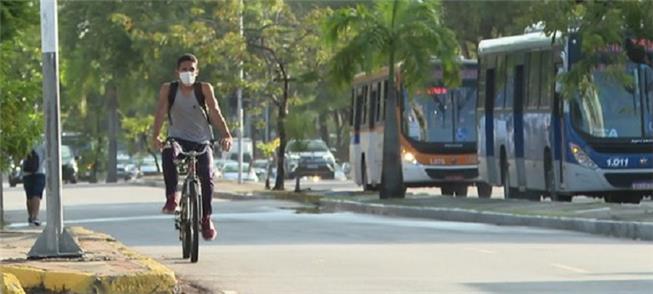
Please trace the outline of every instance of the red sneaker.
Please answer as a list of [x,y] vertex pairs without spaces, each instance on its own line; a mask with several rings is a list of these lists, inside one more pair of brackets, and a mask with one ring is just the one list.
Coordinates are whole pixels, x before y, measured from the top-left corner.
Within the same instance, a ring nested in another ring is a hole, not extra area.
[[173,197],[168,197],[166,202],[162,209],[162,213],[165,214],[174,214],[177,206],[177,200]]
[[202,235],[204,239],[205,240],[210,241],[215,239],[217,235],[217,232],[212,221],[210,216],[206,216],[204,217],[203,217],[201,225],[202,225]]

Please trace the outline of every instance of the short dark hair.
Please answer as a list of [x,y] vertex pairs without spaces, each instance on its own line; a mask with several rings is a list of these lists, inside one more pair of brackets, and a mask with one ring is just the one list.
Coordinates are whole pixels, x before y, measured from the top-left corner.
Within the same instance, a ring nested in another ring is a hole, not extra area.
[[192,54],[191,53],[187,53],[178,58],[177,63],[177,67],[178,69],[181,64],[181,63],[187,61],[191,61],[197,63],[198,61],[196,57]]

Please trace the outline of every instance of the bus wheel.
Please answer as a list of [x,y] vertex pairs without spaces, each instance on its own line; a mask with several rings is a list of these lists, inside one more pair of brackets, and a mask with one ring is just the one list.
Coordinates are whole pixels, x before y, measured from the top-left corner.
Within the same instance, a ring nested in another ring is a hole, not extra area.
[[546,162],[545,169],[545,176],[546,190],[551,200],[551,201],[564,202],[572,202],[572,197],[573,196],[559,193],[555,188],[555,176],[553,168],[553,162],[549,157]]
[[491,196],[492,191],[492,187],[490,184],[482,182],[480,182],[476,184],[478,195],[479,198],[490,198]]
[[454,184],[453,187],[454,192],[456,197],[466,197],[468,192],[468,186],[465,184]]
[[444,196],[452,196],[455,194],[455,190],[453,186],[453,184],[443,184],[440,186],[441,192],[441,194]]

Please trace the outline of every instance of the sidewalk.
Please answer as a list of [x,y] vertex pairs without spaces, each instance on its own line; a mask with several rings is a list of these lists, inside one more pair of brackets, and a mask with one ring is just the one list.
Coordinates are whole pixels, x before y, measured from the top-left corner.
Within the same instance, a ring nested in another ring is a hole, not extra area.
[[136,253],[109,235],[98,233],[79,227],[67,228],[84,252],[83,257],[74,259],[54,259],[30,260],[25,257],[40,234],[40,230],[0,231],[0,270],[2,274],[1,293],[25,293],[22,291],[41,293],[174,293],[177,286],[174,272],[159,263],[153,259]]

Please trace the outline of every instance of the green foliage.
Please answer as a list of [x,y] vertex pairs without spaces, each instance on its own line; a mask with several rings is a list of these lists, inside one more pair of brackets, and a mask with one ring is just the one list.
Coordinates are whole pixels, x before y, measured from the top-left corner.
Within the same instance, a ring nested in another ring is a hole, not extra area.
[[256,147],[259,149],[265,158],[269,158],[273,156],[280,144],[280,142],[279,138],[274,139],[268,142],[259,142]]
[[40,38],[38,22],[30,22],[38,17],[38,3],[31,1],[16,2],[10,1],[0,1],[1,24],[0,55],[0,120],[0,170],[6,170],[9,166],[9,160],[17,161],[23,158],[35,144],[43,132],[42,85]]
[[[623,45],[626,38],[643,39],[653,40],[653,19],[650,14],[653,9],[653,1],[544,1],[532,10],[531,18],[543,21],[547,34],[556,34],[557,38],[563,38],[572,33],[578,33],[582,40],[581,50],[584,58],[573,66],[571,70],[562,75],[561,80],[565,86],[565,96],[569,97],[574,92],[578,91],[586,93],[592,92],[591,73],[598,63],[601,52],[607,46],[616,44]],[[623,65],[628,59],[625,50],[614,55],[610,60],[612,76],[627,83],[632,83],[623,73]]]
[[[131,154],[149,152],[148,144],[148,140],[154,120],[154,115],[146,115],[148,116],[130,117],[123,117],[121,121],[124,137],[128,144],[128,148]],[[165,130],[163,130],[164,134]]]
[[438,1],[420,1],[398,0],[396,1],[378,1],[371,11],[363,6],[337,10],[324,25],[324,38],[327,44],[333,46],[342,40],[342,35],[351,36],[346,45],[336,52],[331,65],[331,74],[338,83],[345,84],[350,83],[354,75],[360,71],[368,72],[381,66],[386,65],[391,56],[403,64],[400,71],[404,81],[409,85],[418,84],[426,75],[432,58],[442,59],[446,85],[456,85],[459,81],[456,60],[459,50],[453,32],[444,26],[440,18],[442,9]]
[[531,10],[534,5],[534,1],[516,1],[504,0],[482,1],[471,1],[443,0],[443,19],[445,24],[455,32],[458,41],[462,49],[462,53],[468,58],[477,58],[477,45],[481,40],[486,39],[512,35],[521,34],[525,27],[533,23],[531,16]]
[[315,132],[314,128],[307,127],[314,123],[315,115],[309,112],[292,112],[286,119],[285,124],[287,132],[289,138],[298,140],[310,138]]

